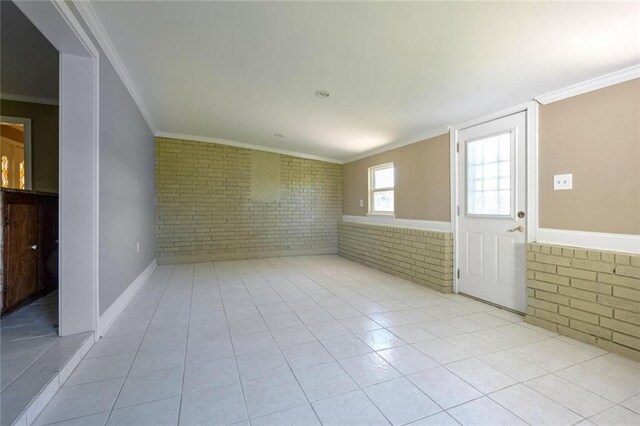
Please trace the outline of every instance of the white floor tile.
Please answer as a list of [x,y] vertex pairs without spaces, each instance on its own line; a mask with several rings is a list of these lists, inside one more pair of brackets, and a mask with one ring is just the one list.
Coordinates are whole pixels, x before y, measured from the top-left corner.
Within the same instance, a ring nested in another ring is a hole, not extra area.
[[515,380],[476,358],[471,358],[451,363],[446,365],[446,368],[470,384],[483,393],[487,394],[512,385],[517,383]]
[[180,425],[204,425],[213,423],[218,424],[232,424],[247,419],[247,413],[241,388],[238,384],[209,389],[189,394],[183,396],[180,411]]
[[294,373],[299,383],[307,397],[311,402],[348,392],[359,388],[344,369],[336,362],[322,364],[297,370]]
[[126,379],[124,385],[116,402],[115,408],[121,408],[142,403],[179,396],[181,392],[183,369],[180,367],[167,370],[158,370],[137,374],[130,374]]
[[321,342],[324,346],[334,358],[341,359],[363,354],[374,351],[369,346],[353,335],[346,335],[323,340]]
[[265,415],[306,404],[307,400],[295,377],[290,373],[283,374],[254,380],[243,383],[243,387],[248,413],[251,418]]
[[350,358],[343,359],[339,361],[342,366],[356,383],[361,387],[365,387],[399,377],[400,373],[395,369],[379,355],[375,353],[360,355]]
[[412,426],[459,426],[460,424],[455,419],[445,412],[442,411],[438,413],[423,419],[417,421],[409,424]]
[[239,373],[242,381],[250,380],[284,373],[290,371],[289,367],[283,355],[278,351],[268,351],[238,356],[236,359]]
[[220,386],[229,385],[240,382],[239,375],[234,357],[222,359],[190,364],[185,367],[182,392],[184,394]]
[[483,426],[487,425],[498,426],[502,425],[509,426],[527,425],[528,424],[510,412],[487,397],[483,397],[478,399],[471,401],[448,410],[448,413],[456,419],[461,425],[470,425]]
[[279,425],[296,426],[320,426],[320,423],[313,410],[309,404],[302,406],[282,411],[261,417],[251,419],[251,426],[275,426]]
[[323,345],[318,342],[312,342],[283,348],[282,351],[287,361],[292,369],[297,369],[334,361],[333,357],[327,352]]
[[571,425],[583,419],[580,416],[548,398],[521,384],[512,387],[500,390],[490,395],[492,399],[530,424],[556,426]]
[[116,410],[112,412],[108,419],[107,426],[120,426],[125,425],[148,426],[169,426],[177,424],[180,405],[180,398],[172,398],[172,399],[156,401]]
[[323,425],[328,426],[363,425],[361,426],[389,425],[389,423],[382,414],[360,390],[337,396],[316,402],[312,404],[319,418]]
[[525,382],[525,385],[544,395],[584,417],[589,417],[606,409],[613,405],[613,403],[569,382],[554,374],[550,374]]
[[366,394],[377,407],[393,425],[402,425],[425,417],[440,411],[440,407],[429,398],[413,384],[405,378],[399,378],[388,381],[362,389]]
[[401,373],[406,375],[432,368],[438,367],[439,364],[412,346],[408,345],[405,345],[377,352],[382,357]]
[[591,422],[599,426],[637,426],[640,422],[640,414],[634,412],[623,407],[615,406],[589,419]]
[[120,389],[122,385],[123,380],[122,378],[90,383],[71,387],[61,388],[36,420],[35,425],[43,425],[106,411],[111,409]]
[[428,396],[440,406],[446,409],[463,403],[482,396],[480,392],[449,371],[442,367],[438,367],[413,374],[407,377]]

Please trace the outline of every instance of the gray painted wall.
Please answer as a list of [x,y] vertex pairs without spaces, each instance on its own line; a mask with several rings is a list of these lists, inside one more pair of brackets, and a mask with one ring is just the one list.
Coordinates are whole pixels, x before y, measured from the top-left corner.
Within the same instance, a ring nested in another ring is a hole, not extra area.
[[0,35],[0,59],[2,66],[1,92],[10,94],[57,99],[59,74],[58,65],[58,52],[19,9],[12,1],[0,1],[1,30]]
[[[155,251],[155,229],[154,225],[155,209],[155,139],[133,100],[109,61],[100,59],[100,193],[99,272],[100,284],[99,301],[101,315],[127,287],[153,260]],[[136,242],[140,242],[140,253],[136,252]]]
[[[99,166],[100,191],[99,208],[99,306],[100,314],[104,313],[131,283],[154,259],[155,243],[155,140],[137,106],[104,53],[100,49],[100,108],[99,127],[100,131]],[[136,242],[140,242],[140,253],[136,252]],[[79,21],[84,24],[82,17],[74,10]],[[87,33],[91,34],[90,30],[85,26]],[[95,38],[93,43],[99,48]]]

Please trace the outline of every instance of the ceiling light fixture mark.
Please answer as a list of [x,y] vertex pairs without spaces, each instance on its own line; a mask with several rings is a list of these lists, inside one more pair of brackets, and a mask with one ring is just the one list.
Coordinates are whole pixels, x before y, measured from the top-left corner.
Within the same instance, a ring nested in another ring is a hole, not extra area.
[[327,98],[331,95],[330,94],[328,91],[320,89],[321,90],[317,90],[315,93],[316,96],[322,98]]

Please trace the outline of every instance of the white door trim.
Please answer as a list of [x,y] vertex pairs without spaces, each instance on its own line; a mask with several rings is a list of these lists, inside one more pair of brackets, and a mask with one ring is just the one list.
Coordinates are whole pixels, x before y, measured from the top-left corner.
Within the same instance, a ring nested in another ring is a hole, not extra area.
[[28,191],[33,189],[32,182],[33,159],[32,152],[32,138],[31,119],[22,117],[0,116],[0,121],[17,124],[21,124],[24,126],[23,139],[24,150],[25,168],[25,187]]
[[[59,199],[60,237],[60,277],[61,287],[66,285],[68,291],[60,291],[60,311],[59,334],[64,335],[92,330],[97,332],[99,313],[99,65],[100,52],[74,13],[66,2],[58,0],[50,0],[41,2],[15,1],[16,5],[60,53],[60,139],[60,194]],[[81,182],[74,167],[65,167],[69,164],[80,163],[88,178]],[[99,333],[94,333],[96,340]]]
[[454,260],[453,289],[455,294],[459,292],[459,279],[457,273],[459,266],[459,218],[458,214],[459,198],[458,182],[459,170],[459,157],[457,147],[459,140],[459,132],[464,129],[503,117],[521,112],[526,112],[527,140],[526,172],[527,176],[527,199],[526,239],[527,243],[536,241],[538,228],[538,104],[535,100],[519,105],[491,114],[472,120],[467,121],[450,127],[450,154],[451,212],[451,219],[454,242]]

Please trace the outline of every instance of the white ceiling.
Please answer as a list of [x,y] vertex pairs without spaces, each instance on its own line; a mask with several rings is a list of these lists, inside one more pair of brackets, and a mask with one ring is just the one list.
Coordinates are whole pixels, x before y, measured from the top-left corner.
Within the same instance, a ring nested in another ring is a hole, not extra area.
[[[354,3],[189,2],[92,2],[92,6],[148,110],[157,131],[217,138],[339,159],[346,159],[387,144],[412,140],[447,125],[464,121],[507,108],[560,88],[640,63],[640,2],[626,3],[541,3],[400,3],[396,2]],[[326,100],[313,96],[316,89],[326,89],[332,94]],[[272,136],[281,132],[283,139]]]

